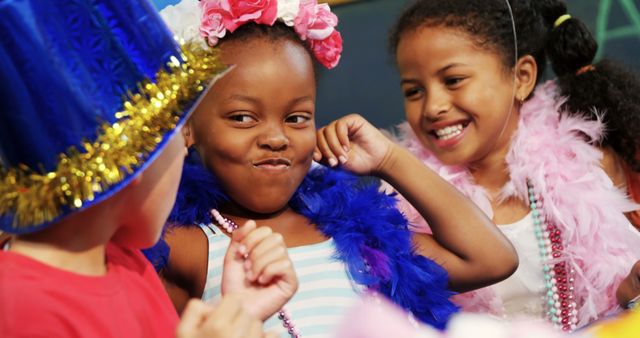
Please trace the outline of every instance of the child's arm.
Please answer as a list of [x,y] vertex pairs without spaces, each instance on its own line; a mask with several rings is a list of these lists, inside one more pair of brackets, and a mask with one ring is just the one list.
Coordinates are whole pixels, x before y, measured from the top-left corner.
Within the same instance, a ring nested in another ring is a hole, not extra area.
[[510,243],[480,209],[454,187],[440,177],[405,149],[393,143],[363,118],[357,115],[349,115],[334,122],[318,131],[318,148],[313,156],[316,161],[322,160],[331,165],[341,162],[344,168],[358,174],[373,174],[387,181],[411,203],[429,223],[434,235],[414,234],[417,252],[432,259],[443,266],[449,273],[451,289],[458,291],[467,291],[495,283],[506,278],[514,272],[518,265],[517,255]]

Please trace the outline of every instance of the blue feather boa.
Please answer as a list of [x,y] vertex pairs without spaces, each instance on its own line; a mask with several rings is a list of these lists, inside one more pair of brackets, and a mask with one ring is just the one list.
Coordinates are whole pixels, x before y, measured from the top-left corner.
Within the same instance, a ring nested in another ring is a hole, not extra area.
[[[380,191],[377,183],[366,183],[358,177],[341,170],[325,168],[310,170],[290,202],[290,206],[297,212],[310,220],[310,224],[316,224],[325,235],[334,239],[337,251],[337,257],[345,263],[354,281],[386,296],[424,322],[440,329],[444,328],[450,316],[457,311],[457,307],[448,299],[454,294],[448,290],[448,275],[441,266],[422,256],[414,254],[406,219],[396,208],[396,199]],[[179,224],[183,226],[212,223],[210,210],[228,198],[215,177],[201,165],[185,164],[176,204],[169,218],[169,224]],[[144,252],[157,269],[166,264],[169,251],[167,244],[162,241],[153,248]]]

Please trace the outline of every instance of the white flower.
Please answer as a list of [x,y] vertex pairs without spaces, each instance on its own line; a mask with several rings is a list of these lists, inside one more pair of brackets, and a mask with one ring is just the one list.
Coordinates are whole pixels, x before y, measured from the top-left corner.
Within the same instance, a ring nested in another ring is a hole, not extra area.
[[294,25],[294,21],[299,11],[300,4],[300,0],[278,0],[277,7],[277,18],[284,22],[287,26],[291,27]]
[[198,0],[182,0],[181,2],[175,5],[171,5],[166,7],[160,11],[160,15],[174,35],[180,40],[187,41],[192,40],[199,41],[204,44],[204,38],[201,37],[199,31],[201,19],[201,9]]

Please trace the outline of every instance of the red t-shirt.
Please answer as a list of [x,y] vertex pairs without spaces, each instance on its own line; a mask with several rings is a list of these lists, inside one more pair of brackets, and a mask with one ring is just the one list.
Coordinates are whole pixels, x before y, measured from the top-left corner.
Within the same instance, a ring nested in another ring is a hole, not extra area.
[[16,253],[0,250],[0,337],[174,337],[178,316],[153,268],[140,252],[125,249],[112,243],[106,246],[107,268],[107,275],[97,277],[85,276],[61,270]]

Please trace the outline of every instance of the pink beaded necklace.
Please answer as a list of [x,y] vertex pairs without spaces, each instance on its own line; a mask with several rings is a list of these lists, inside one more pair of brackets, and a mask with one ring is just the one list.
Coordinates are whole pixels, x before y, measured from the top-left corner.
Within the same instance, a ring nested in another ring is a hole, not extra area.
[[[281,321],[284,328],[285,328],[292,338],[298,338],[303,337],[299,331],[296,327],[291,318],[291,316],[287,309],[283,307],[278,313],[278,317]],[[216,209],[212,209],[211,213],[217,223],[226,231],[230,234],[234,232],[239,227],[237,223],[230,219],[225,217]]]
[[556,226],[547,221],[541,212],[543,200],[540,194],[534,189],[533,184],[528,181],[529,205],[532,211],[534,226],[534,232],[537,239],[540,256],[543,263],[544,280],[546,291],[544,298],[547,311],[547,316],[554,327],[560,328],[564,331],[569,332],[575,330],[577,321],[577,312],[576,305],[573,293],[574,272],[572,268],[567,268],[567,262],[561,262],[555,263],[552,261],[562,259],[564,250],[561,230]]

